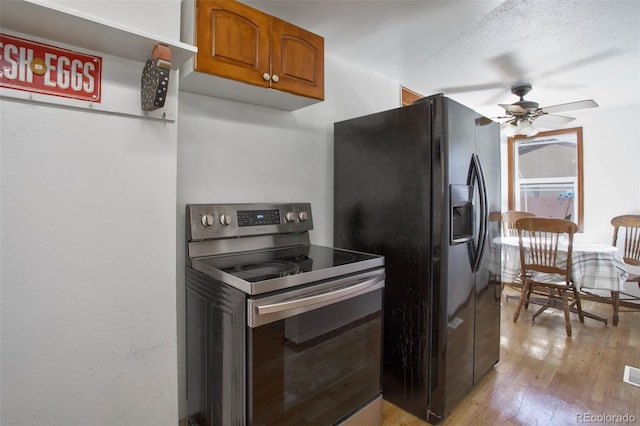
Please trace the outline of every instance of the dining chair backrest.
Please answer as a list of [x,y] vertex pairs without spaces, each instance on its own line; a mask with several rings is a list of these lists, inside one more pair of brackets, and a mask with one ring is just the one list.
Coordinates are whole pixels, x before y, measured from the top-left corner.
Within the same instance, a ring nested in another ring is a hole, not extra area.
[[[572,250],[574,233],[578,230],[577,225],[569,220],[561,219],[533,217],[526,217],[517,220],[516,227],[519,239],[521,264],[523,275],[533,271],[538,272],[563,275],[568,284],[571,280]],[[561,253],[566,252],[566,263],[559,267],[559,242],[566,236],[567,248],[562,247]]]
[[535,215],[531,213],[522,211],[517,211],[507,211],[502,214],[501,218],[502,228],[502,232],[503,236],[508,237],[517,237],[518,235],[515,225],[518,219],[525,217],[535,217]]
[[[532,317],[534,319],[546,309],[563,307],[565,321],[566,336],[572,336],[572,330],[570,316],[571,309],[575,308],[581,322],[585,322],[578,290],[571,277],[573,242],[574,233],[578,231],[578,226],[573,222],[563,219],[532,217],[517,219],[516,226],[518,233],[523,286],[518,307],[514,315],[514,323],[518,319],[521,309],[531,303],[543,305]],[[547,296],[542,302],[536,301],[530,297],[532,293],[539,295],[543,294]],[[563,280],[556,277],[562,276]],[[566,248],[564,243],[566,237]]]
[[640,215],[621,215],[611,219],[611,223],[614,227],[613,242],[612,244],[620,249],[625,263],[631,265],[640,266]]

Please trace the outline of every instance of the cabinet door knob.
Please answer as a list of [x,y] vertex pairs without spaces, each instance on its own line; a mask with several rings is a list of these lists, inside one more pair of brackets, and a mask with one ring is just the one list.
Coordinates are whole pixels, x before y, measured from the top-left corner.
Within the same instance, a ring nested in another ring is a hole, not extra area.
[[269,81],[271,77],[268,72],[267,74],[266,71],[262,76],[265,81]]
[[279,79],[278,75],[273,75],[271,78],[272,81],[276,83],[280,80]]

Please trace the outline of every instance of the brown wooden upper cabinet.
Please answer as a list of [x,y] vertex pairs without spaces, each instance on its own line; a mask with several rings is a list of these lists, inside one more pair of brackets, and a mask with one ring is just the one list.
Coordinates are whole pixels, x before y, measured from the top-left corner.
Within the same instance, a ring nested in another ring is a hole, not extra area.
[[[228,0],[195,0],[193,40],[199,51],[186,70],[185,82],[181,79],[180,88],[226,98],[284,109],[296,109],[324,99],[324,38],[236,1]],[[223,82],[212,82],[202,78],[202,74],[218,77],[261,88],[261,92],[238,86],[231,90],[222,88]]]

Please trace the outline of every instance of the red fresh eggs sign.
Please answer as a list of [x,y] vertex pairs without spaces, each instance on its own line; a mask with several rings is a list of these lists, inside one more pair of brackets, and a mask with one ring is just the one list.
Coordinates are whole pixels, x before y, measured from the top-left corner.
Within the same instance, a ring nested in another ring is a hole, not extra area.
[[102,61],[101,57],[84,54],[3,34],[0,34],[0,87],[83,100],[101,103],[101,83]]

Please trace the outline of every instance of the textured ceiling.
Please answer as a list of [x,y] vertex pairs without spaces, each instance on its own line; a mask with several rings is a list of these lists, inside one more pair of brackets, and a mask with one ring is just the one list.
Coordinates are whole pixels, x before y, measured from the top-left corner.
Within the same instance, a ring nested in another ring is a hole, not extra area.
[[497,103],[513,103],[519,99],[510,93],[511,84],[524,80],[533,84],[533,90],[525,98],[546,106],[585,99],[595,99],[602,108],[640,103],[640,0],[608,1],[580,0],[477,1],[339,0],[252,0],[244,3],[324,36],[326,53],[360,65],[397,80],[409,88],[425,95],[441,92],[491,117],[504,114]]

